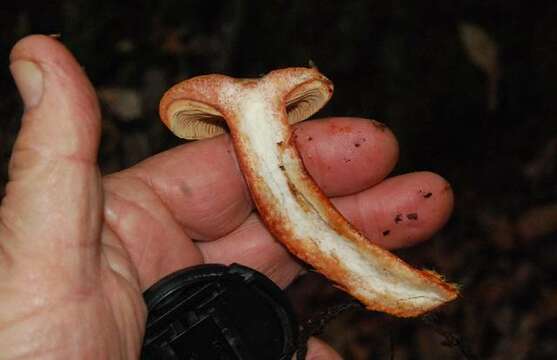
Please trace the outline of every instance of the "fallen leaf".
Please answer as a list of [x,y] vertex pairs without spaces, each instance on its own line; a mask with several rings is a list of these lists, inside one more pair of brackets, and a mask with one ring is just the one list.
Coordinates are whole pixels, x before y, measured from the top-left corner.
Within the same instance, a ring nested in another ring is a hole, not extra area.
[[460,23],[458,27],[460,38],[470,61],[484,72],[488,80],[487,86],[488,108],[493,111],[496,107],[497,93],[497,83],[499,75],[498,49],[496,42],[488,35],[486,31],[477,25],[469,23]]
[[142,116],[142,99],[138,91],[133,89],[127,88],[111,87],[109,88],[102,88],[97,91],[100,100],[107,105],[111,112],[112,112],[121,119],[125,121],[132,121]]
[[520,216],[517,222],[517,226],[518,234],[524,239],[528,240],[548,235],[554,232],[557,232],[557,203],[554,203],[533,208],[528,210]]

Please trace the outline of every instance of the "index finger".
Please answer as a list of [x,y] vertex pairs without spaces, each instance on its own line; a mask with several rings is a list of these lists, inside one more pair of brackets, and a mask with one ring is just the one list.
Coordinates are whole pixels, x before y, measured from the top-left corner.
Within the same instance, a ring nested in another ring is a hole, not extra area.
[[[220,136],[215,138],[186,144],[157,155],[126,171],[122,175],[139,177],[144,181],[149,183],[170,210],[177,221],[182,224],[188,236],[198,240],[208,240],[220,237],[228,233],[241,224],[253,210],[253,204],[236,160],[232,144],[228,136]],[[354,193],[369,187],[381,181],[393,168],[398,156],[398,145],[392,133],[383,126],[370,120],[358,118],[330,118],[321,120],[307,121],[296,126],[294,133],[298,149],[308,171],[328,196],[339,196]]]

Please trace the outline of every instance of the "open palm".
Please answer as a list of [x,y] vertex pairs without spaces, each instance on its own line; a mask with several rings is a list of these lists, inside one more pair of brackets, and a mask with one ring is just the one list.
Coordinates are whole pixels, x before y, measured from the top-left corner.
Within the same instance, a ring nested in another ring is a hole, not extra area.
[[[0,358],[42,358],[133,359],[139,356],[147,316],[141,293],[164,275],[182,268],[202,263],[241,263],[260,270],[282,287],[286,286],[304,269],[266,230],[259,220],[240,172],[228,137],[224,136],[181,146],[155,156],[134,167],[104,178],[100,176],[96,162],[100,128],[100,116],[94,91],[82,70],[67,50],[55,40],[42,36],[32,36],[18,42],[11,54],[12,70],[26,107],[19,136],[13,150],[10,166],[10,179],[0,213]],[[445,222],[452,207],[452,194],[445,181],[432,173],[416,173],[383,180],[395,164],[398,150],[396,141],[388,130],[368,120],[334,118],[303,123],[296,130],[298,147],[309,171],[347,217],[370,238],[387,247],[405,246],[427,238]],[[331,359],[339,357],[326,344],[312,340],[308,359]],[[419,218],[400,222],[392,220],[400,213],[420,213]]]

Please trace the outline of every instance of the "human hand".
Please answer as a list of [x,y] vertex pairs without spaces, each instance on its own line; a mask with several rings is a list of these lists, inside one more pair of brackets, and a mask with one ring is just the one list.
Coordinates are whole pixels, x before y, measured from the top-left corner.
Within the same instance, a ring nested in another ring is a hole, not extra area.
[[[33,36],[22,40],[12,50],[11,67],[25,105],[21,129],[13,150],[9,171],[10,177],[0,211],[0,346],[3,358],[138,358],[145,328],[146,312],[141,293],[163,276],[179,269],[203,263],[239,263],[258,269],[284,288],[303,271],[302,265],[274,240],[259,220],[235,159],[233,148],[227,136],[186,144],[157,155],[127,170],[102,178],[96,163],[100,132],[100,115],[94,91],[82,70],[67,50],[55,40],[44,36]],[[452,208],[452,192],[443,179],[431,173],[414,173],[383,180],[394,166],[398,153],[397,143],[392,134],[382,126],[364,119],[335,118],[298,124],[296,131],[298,148],[310,173],[350,221],[371,239],[388,248],[406,246],[428,238],[445,223]],[[324,343],[312,339],[308,359],[335,359],[339,356]],[[420,214],[417,218],[395,221],[397,214]]]

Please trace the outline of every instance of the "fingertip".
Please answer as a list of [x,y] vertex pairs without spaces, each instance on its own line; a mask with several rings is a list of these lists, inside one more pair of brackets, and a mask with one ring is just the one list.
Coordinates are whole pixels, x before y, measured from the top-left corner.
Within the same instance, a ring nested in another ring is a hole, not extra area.
[[400,189],[398,206],[393,208],[391,219],[387,219],[387,223],[392,220],[391,225],[393,238],[388,240],[388,236],[382,236],[383,240],[388,242],[390,247],[407,247],[429,239],[445,225],[451,216],[454,202],[452,187],[443,177],[435,173],[427,171],[421,171],[400,176],[399,183]]
[[63,43],[53,36],[34,34],[25,37],[19,40],[13,47],[10,54],[10,61],[11,63],[21,60],[31,61],[39,65],[47,78],[46,87],[52,87],[51,92],[60,91],[60,93],[50,95],[62,101],[64,93],[71,94],[75,94],[77,99],[85,103],[98,114],[100,114],[96,98],[95,92],[86,74],[71,52],[65,47]]
[[[30,35],[18,41],[14,46],[10,54],[11,67],[26,109],[22,122],[18,145],[25,147],[33,146],[58,155],[87,159],[89,161],[95,161],[100,131],[100,111],[94,89],[81,67],[68,49],[59,41],[51,36],[41,35]],[[30,76],[39,72],[41,73],[40,96],[36,96],[38,87],[28,80],[39,78]]]
[[336,117],[304,122],[297,126],[295,132],[295,140],[301,156],[307,169],[323,191],[330,196],[341,196],[351,194],[370,187],[378,183],[390,173],[398,160],[399,151],[397,139],[392,132],[383,124],[374,120],[359,118]]
[[452,189],[450,185],[443,177],[431,172],[416,172],[390,178],[375,186],[354,196],[349,196],[333,199],[335,203],[346,217],[369,238],[380,246],[391,249],[410,246],[430,238],[446,224],[452,212],[454,200]]
[[319,339],[313,337],[308,340],[308,353],[305,360],[342,360],[342,357],[329,345],[325,342]]
[[34,54],[37,52],[52,51],[65,51],[65,49],[55,37],[39,34],[31,34],[17,41],[10,52],[10,60],[11,62],[22,59],[34,58]]
[[[445,178],[440,175],[436,173],[427,171],[416,173],[423,176],[424,181],[428,186],[439,194],[440,199],[439,206],[439,210],[444,216],[442,220],[442,225],[446,222],[452,213],[454,205],[454,195],[452,187],[450,183]],[[427,199],[433,197],[433,192],[431,196],[427,193],[423,193],[422,196]]]

